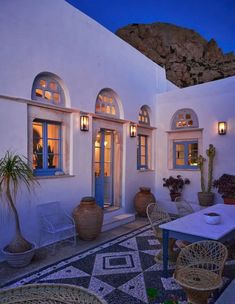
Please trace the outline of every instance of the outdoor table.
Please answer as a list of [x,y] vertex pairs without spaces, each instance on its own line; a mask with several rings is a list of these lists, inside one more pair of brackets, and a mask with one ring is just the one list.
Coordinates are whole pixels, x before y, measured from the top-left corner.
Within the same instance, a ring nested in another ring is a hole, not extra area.
[[[162,224],[159,226],[162,230],[163,236],[163,274],[166,278],[168,275],[168,239],[171,238],[188,241],[189,242],[195,242],[207,239],[208,240],[216,240],[221,242],[225,242],[235,236],[235,205],[216,204],[207,208],[172,221]],[[204,214],[209,212],[213,212],[221,214],[221,222],[215,225],[207,224],[204,218]]]

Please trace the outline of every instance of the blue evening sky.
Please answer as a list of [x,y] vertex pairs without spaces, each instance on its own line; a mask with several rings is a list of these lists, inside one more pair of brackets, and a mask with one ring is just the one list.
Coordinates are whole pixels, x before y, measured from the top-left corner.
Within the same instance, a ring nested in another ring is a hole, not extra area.
[[165,22],[170,23],[195,30],[207,40],[214,38],[217,42],[220,48],[225,52],[235,51],[235,0],[66,0],[111,31],[114,32],[121,27],[133,23],[142,23]]

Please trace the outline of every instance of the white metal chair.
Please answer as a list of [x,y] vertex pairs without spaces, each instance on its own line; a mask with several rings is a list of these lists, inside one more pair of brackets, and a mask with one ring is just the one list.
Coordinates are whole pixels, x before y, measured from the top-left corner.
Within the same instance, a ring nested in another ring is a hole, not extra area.
[[[169,214],[164,210],[156,203],[152,203],[147,206],[146,212],[153,231],[157,239],[161,245],[162,248],[162,232],[158,225],[171,221],[171,218]],[[174,248],[175,240],[170,238],[169,241],[168,250],[169,262],[175,262],[177,257],[177,253],[175,252],[173,248]],[[162,261],[163,258],[162,249],[161,249],[157,255],[156,255],[155,259],[157,262]]]
[[177,259],[175,272],[174,273],[174,278],[178,284],[182,286],[185,291],[187,295],[188,301],[193,304],[208,304],[208,299],[211,293],[222,285],[222,273],[227,256],[227,248],[221,243],[216,241],[208,240],[193,243],[181,250]]
[[179,217],[182,217],[189,214],[193,213],[194,211],[190,204],[185,200],[180,197],[177,197],[175,200],[175,204],[178,211]]
[[76,232],[75,223],[72,217],[65,212],[62,208],[60,202],[51,202],[43,204],[37,205],[37,209],[39,217],[40,227],[40,235],[39,246],[43,244],[43,240],[46,240],[46,244],[53,243],[53,251],[55,250],[55,246],[56,242],[60,240],[69,238],[73,236],[72,242],[76,245]]
[[[191,206],[186,200],[181,198],[182,197],[176,197],[174,202],[175,202],[176,207],[178,211],[178,218],[185,216],[194,212],[193,208]],[[181,248],[181,249],[185,247],[190,244],[189,242],[182,240],[177,240],[176,242],[177,246]]]

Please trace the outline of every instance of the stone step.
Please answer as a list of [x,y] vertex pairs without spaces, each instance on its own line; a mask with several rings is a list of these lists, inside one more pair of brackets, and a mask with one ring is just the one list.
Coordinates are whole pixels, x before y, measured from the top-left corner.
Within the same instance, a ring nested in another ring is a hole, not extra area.
[[128,213],[124,213],[124,214],[115,215],[115,216],[107,218],[104,219],[104,222],[102,228],[102,232],[107,231],[119,226],[126,224],[130,222],[135,221],[135,214]]

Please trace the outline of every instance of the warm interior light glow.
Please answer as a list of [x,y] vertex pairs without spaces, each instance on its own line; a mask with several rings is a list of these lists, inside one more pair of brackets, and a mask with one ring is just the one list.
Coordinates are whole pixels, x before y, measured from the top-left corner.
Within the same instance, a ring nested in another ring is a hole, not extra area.
[[130,137],[136,137],[137,129],[136,125],[132,124],[130,124]]
[[227,130],[227,123],[224,121],[220,122],[218,122],[218,134],[221,135],[225,135]]
[[81,115],[80,118],[80,127],[81,131],[88,131],[89,129],[89,119],[88,115]]

